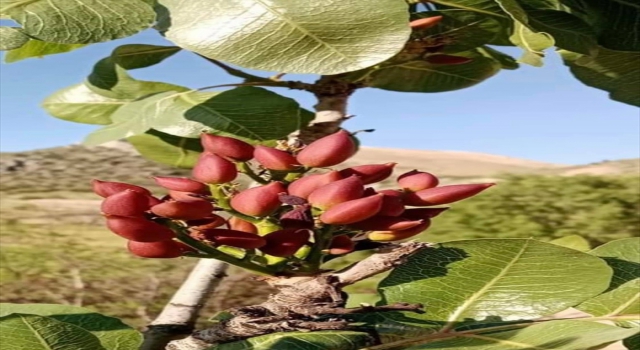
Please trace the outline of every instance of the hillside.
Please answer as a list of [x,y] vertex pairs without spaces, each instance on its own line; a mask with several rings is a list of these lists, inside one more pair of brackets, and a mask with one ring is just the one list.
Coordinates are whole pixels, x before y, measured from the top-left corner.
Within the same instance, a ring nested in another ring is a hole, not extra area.
[[[117,142],[100,147],[88,147],[77,145],[13,153],[0,153],[0,189],[5,192],[16,193],[56,192],[88,192],[88,182],[93,178],[97,178],[151,185],[150,176],[159,174],[171,176],[186,175],[188,171],[168,167],[146,160],[135,153],[127,143]],[[505,174],[525,174],[576,175],[583,174],[606,175],[631,174],[640,172],[640,159],[631,159],[616,161],[608,161],[580,166],[568,166],[473,152],[408,150],[362,147],[358,154],[345,164],[351,166],[359,164],[397,162],[396,175],[414,169],[419,169],[432,172],[442,178],[444,182],[478,180],[494,180]]]

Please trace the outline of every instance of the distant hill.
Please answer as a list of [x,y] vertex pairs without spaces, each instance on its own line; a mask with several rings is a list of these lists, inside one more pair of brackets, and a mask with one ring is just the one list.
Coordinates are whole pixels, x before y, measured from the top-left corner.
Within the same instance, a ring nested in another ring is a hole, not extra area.
[[[24,193],[59,191],[85,192],[89,190],[88,182],[94,178],[137,183],[143,185],[151,185],[150,176],[155,175],[177,176],[188,175],[188,171],[169,167],[149,161],[137,155],[127,143],[115,142],[99,147],[88,147],[77,145],[12,153],[0,153],[0,189],[5,192]],[[630,159],[615,161],[607,161],[579,166],[569,166],[480,153],[452,151],[426,151],[362,147],[358,154],[347,162],[345,166],[372,163],[397,162],[396,174],[416,169],[432,172],[442,178],[444,183],[451,182],[489,180],[498,180],[505,174],[541,174],[570,176],[583,174],[606,175],[640,174],[640,159]]]

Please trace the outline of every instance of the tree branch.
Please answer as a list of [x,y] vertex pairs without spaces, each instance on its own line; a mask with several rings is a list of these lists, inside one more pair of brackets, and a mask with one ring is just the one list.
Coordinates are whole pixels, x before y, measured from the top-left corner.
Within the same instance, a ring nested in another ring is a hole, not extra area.
[[213,259],[201,259],[175,294],[159,315],[148,327],[144,334],[144,341],[141,350],[154,350],[163,349],[170,341],[192,333],[197,319],[202,309],[210,295],[226,275],[225,273],[228,267],[226,263]]

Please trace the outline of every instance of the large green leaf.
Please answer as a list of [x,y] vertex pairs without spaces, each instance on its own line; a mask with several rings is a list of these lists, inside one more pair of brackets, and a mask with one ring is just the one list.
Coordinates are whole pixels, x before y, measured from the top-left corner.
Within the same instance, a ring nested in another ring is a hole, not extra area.
[[98,338],[89,332],[72,324],[58,321],[52,318],[27,314],[22,314],[16,313],[4,317],[0,317],[0,340],[3,350],[108,350],[102,346]]
[[575,321],[553,321],[532,325],[525,328],[509,331],[479,334],[475,333],[469,333],[453,339],[440,340],[401,348],[407,350],[437,349],[464,350],[577,350],[596,349],[600,347],[623,339],[632,336],[637,333],[638,329],[626,329],[594,322]]
[[141,134],[151,129],[178,136],[196,138],[204,131],[214,131],[229,134],[256,141],[263,141],[279,139],[307,124],[312,118],[312,114],[300,108],[297,102],[265,89],[256,87],[241,87],[223,92],[207,92],[192,91],[184,93],[170,92],[161,93],[129,103],[116,111],[111,117],[113,124],[92,133],[85,140],[86,144],[93,145]]
[[29,41],[29,37],[26,35],[18,28],[1,26],[0,29],[0,50],[9,50],[16,49],[24,45]]
[[640,67],[637,63],[640,59],[640,52],[613,51],[604,48],[600,48],[596,57],[591,56],[581,55],[566,51],[561,51],[565,64],[569,67],[574,76],[587,85],[604,90],[609,92],[612,99],[633,105],[640,106],[640,94],[637,93],[637,87],[640,82]]
[[294,333],[279,333],[251,338],[242,341],[217,345],[209,350],[290,350],[294,349],[299,350],[356,350],[369,345],[373,345],[373,339],[369,334],[361,332],[345,331],[320,331],[316,332]]
[[547,33],[552,36],[557,46],[563,49],[585,54],[591,54],[597,52],[597,41],[595,32],[591,27],[579,18],[571,14],[562,11],[548,10],[534,10],[526,12],[529,19],[529,25],[538,31]]
[[199,139],[180,137],[159,132],[155,130],[149,130],[147,133],[140,135],[130,137],[127,139],[142,156],[150,160],[179,168],[191,169],[196,163],[203,150]]
[[606,292],[582,303],[577,308],[585,312],[596,316],[634,314],[640,314],[640,238],[629,238],[613,241],[594,249],[590,253],[605,260],[614,271],[613,277],[610,285]]
[[107,41],[129,36],[150,27],[155,19],[155,12],[149,4],[139,0],[130,0],[126,1],[116,0],[2,0],[0,4],[0,16],[9,17],[22,25],[25,34],[37,39],[44,41],[67,44],[83,44]]
[[160,28],[168,28],[164,35],[179,46],[210,58],[225,61],[248,68],[289,73],[333,74],[357,70],[379,63],[393,56],[402,49],[409,36],[407,3],[397,0],[368,0],[350,1],[316,0],[312,2],[283,0],[159,0],[160,5],[168,11],[168,16],[161,16]]
[[382,64],[378,66],[349,74],[345,79],[372,87],[387,90],[409,92],[441,92],[462,89],[478,84],[499,72],[502,66],[500,62],[476,50],[459,53],[455,55],[472,58],[472,62],[455,65],[432,64],[422,60],[416,60],[407,62]]
[[596,31],[598,38],[598,43],[607,49],[623,51],[640,51],[640,34],[640,4],[638,1],[616,0],[562,0],[562,3],[570,7],[573,13],[580,16],[583,20],[591,25]]
[[[80,307],[66,305],[44,304],[20,304],[2,303],[0,306],[0,317],[4,317],[11,314],[30,314],[34,315],[45,316],[56,321],[72,325],[78,328],[89,332],[98,339],[103,348],[107,350],[125,350],[136,349],[140,344],[142,339],[141,334],[119,320],[111,317],[105,316],[88,309]],[[0,342],[3,346],[10,343]],[[83,349],[79,347],[69,349]],[[92,350],[95,348],[87,348],[87,350]],[[58,325],[54,321],[52,325]],[[31,350],[36,348],[24,348]]]
[[563,310],[601,293],[608,287],[612,272],[604,261],[587,253],[529,239],[482,239],[444,243],[438,248],[424,251],[410,258],[408,262],[394,269],[389,276],[380,283],[379,289],[386,303],[401,302],[423,303],[427,313],[410,317],[442,324],[446,330],[460,323],[503,320],[530,319],[552,314]]
[[487,44],[492,41],[497,34],[501,29],[501,24],[497,18],[491,17],[472,11],[450,10],[444,10],[440,11],[432,11],[414,14],[414,18],[424,18],[438,16],[443,16],[443,18],[436,26],[420,32],[420,41],[432,43],[436,45],[441,43],[445,45],[439,52],[454,53],[465,51]]
[[85,46],[87,44],[63,44],[46,42],[38,40],[32,39],[19,48],[8,51],[5,56],[5,62],[10,63],[16,62],[24,59],[36,57],[41,59],[43,56],[68,52]]
[[42,106],[48,113],[55,117],[73,122],[89,124],[111,124],[111,116],[116,110],[131,100],[115,99],[105,97],[96,93],[91,90],[84,84],[78,84],[58,91],[46,98],[43,102]]

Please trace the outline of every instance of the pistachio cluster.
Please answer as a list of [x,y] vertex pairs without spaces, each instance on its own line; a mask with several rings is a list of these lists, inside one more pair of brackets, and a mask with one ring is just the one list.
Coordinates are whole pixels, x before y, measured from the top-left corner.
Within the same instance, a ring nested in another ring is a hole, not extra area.
[[[203,133],[201,140],[204,151],[192,171],[192,178],[174,177],[153,177],[157,184],[168,191],[162,198],[154,197],[148,189],[131,184],[93,180],[93,191],[104,198],[101,209],[110,230],[128,240],[128,251],[138,256],[149,258],[173,258],[181,256],[213,257],[261,271],[304,270],[317,270],[327,257],[346,254],[355,250],[370,249],[371,243],[403,240],[421,233],[430,226],[431,219],[444,211],[447,207],[435,207],[468,198],[493,185],[489,183],[440,186],[438,178],[427,172],[415,170],[400,175],[397,179],[398,188],[378,190],[368,186],[391,177],[396,163],[370,164],[338,169],[332,169],[355,154],[358,147],[352,134],[341,130],[301,148],[294,148],[283,142],[276,147],[254,146],[235,138]],[[234,182],[240,172],[257,182],[259,186],[242,189]]]

